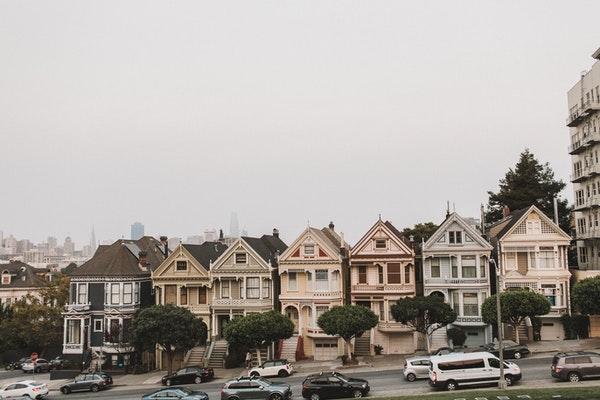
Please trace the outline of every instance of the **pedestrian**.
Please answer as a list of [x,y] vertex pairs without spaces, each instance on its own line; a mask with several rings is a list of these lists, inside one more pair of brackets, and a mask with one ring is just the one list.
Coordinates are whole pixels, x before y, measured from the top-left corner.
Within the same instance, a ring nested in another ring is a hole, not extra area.
[[250,368],[252,364],[252,354],[249,350],[246,354],[246,359],[245,357],[246,364],[246,368]]

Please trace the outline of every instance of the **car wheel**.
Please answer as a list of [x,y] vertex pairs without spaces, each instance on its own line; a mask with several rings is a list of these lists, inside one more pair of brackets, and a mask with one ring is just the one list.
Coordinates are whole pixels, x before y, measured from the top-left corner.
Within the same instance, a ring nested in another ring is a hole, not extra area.
[[252,372],[251,372],[250,376],[253,377],[257,377],[261,375],[257,372],[255,371],[254,371]]
[[69,394],[71,391],[69,387],[63,387],[59,390],[64,394]]
[[279,370],[278,375],[280,377],[287,377],[289,375],[287,371],[283,369],[281,370]]
[[446,390],[451,391],[458,389],[458,385],[456,381],[451,380],[445,383],[447,384],[445,386]]
[[283,396],[281,394],[277,393],[273,393],[269,398],[269,400],[283,400]]
[[90,390],[93,392],[98,392],[99,388],[99,386],[95,384],[91,386]]
[[320,395],[317,393],[312,393],[310,397],[310,400],[320,400]]
[[352,393],[352,397],[355,398],[361,398],[363,395],[361,390],[355,389]]
[[172,383],[171,379],[167,379],[165,382],[166,387],[167,386],[171,386],[172,384]]
[[521,359],[522,355],[519,351],[516,351],[514,354],[514,358],[517,359]]
[[411,373],[409,373],[406,377],[406,379],[410,382],[412,382],[416,380],[416,378],[415,374]]
[[579,382],[581,379],[581,377],[579,373],[575,372],[570,372],[567,377],[570,382]]
[[198,384],[202,383],[202,378],[200,377],[195,377],[194,381],[197,385]]
[[512,386],[513,382],[513,377],[509,375],[507,376],[504,377],[504,378],[507,386]]

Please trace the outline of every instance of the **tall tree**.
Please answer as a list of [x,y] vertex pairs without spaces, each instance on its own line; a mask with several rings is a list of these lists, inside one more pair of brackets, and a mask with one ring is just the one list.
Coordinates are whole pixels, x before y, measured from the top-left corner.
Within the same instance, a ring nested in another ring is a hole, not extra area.
[[427,222],[425,223],[421,223],[415,224],[413,228],[404,228],[402,231],[403,236],[408,239],[412,236],[415,243],[418,245],[423,241],[425,241],[438,229],[438,225],[437,225],[432,222]]
[[560,193],[567,185],[561,180],[555,180],[553,171],[548,163],[540,164],[533,154],[527,148],[521,155],[514,169],[509,169],[504,178],[499,181],[499,192],[488,191],[489,196],[486,217],[486,222],[492,222],[501,219],[504,206],[513,211],[535,205],[549,217],[554,220],[555,213],[554,208],[554,199],[557,199],[559,226],[567,233],[571,233],[570,220],[570,207],[567,200],[560,198]]
[[[515,334],[515,341],[519,342],[518,327],[525,318],[532,318],[549,313],[551,308],[550,304],[547,298],[541,294],[532,291],[524,290],[515,290],[513,291],[505,291],[500,294],[500,300],[501,306],[500,310],[502,322],[511,325]],[[481,308],[482,318],[485,323],[497,325],[497,294],[485,299]]]
[[223,329],[223,334],[228,343],[238,345],[255,351],[259,365],[262,362],[260,352],[261,348],[282,339],[290,338],[293,334],[294,326],[289,317],[279,312],[273,310],[263,313],[254,313],[241,317],[234,318],[225,325]]
[[342,306],[334,306],[320,315],[317,321],[317,325],[327,334],[332,335],[338,335],[344,339],[346,346],[348,359],[353,355],[350,348],[350,342],[352,338],[361,336],[366,331],[376,326],[379,320],[378,316],[369,308],[358,305],[344,305]]
[[587,315],[589,314],[594,315],[600,314],[600,302],[597,301],[600,299],[600,275],[581,280],[574,284],[571,291],[573,309],[582,314]]
[[428,353],[431,353],[431,335],[436,330],[455,321],[457,317],[457,315],[450,306],[450,305],[444,302],[443,298],[436,296],[427,296],[425,297],[407,297],[399,299],[391,308],[391,313],[395,320],[413,328],[418,332],[424,335],[426,339],[427,349]]
[[168,373],[171,374],[173,358],[176,352],[189,350],[200,342],[205,342],[207,337],[207,328],[202,319],[195,316],[189,309],[169,304],[167,305],[156,305],[148,307],[139,311],[134,318],[129,333],[131,342],[139,351],[154,351],[157,345],[166,353],[168,362]]

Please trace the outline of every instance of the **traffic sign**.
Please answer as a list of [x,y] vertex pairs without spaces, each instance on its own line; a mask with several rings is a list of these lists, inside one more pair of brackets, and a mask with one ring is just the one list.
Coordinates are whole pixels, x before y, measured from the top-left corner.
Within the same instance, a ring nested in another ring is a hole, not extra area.
[[30,357],[32,361],[36,362],[35,361],[37,360],[38,356],[39,355],[35,352],[33,352]]

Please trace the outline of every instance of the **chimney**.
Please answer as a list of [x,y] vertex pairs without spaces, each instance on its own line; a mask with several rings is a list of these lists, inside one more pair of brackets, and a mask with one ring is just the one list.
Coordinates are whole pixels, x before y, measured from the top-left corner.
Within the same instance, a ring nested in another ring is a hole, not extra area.
[[330,221],[329,226],[328,226],[330,230],[331,228],[332,232],[334,229],[334,225],[332,221]]
[[139,263],[140,268],[146,268],[147,262],[148,264],[147,257],[147,252],[145,251],[141,251],[138,253],[138,257]]
[[510,208],[508,206],[504,206],[502,212],[503,218],[506,218],[510,213]]
[[168,237],[166,236],[160,236],[160,241],[164,248],[164,256],[165,260],[167,258],[169,253],[168,242]]
[[279,232],[277,228],[274,228],[273,231],[273,236],[277,238],[279,237]]

